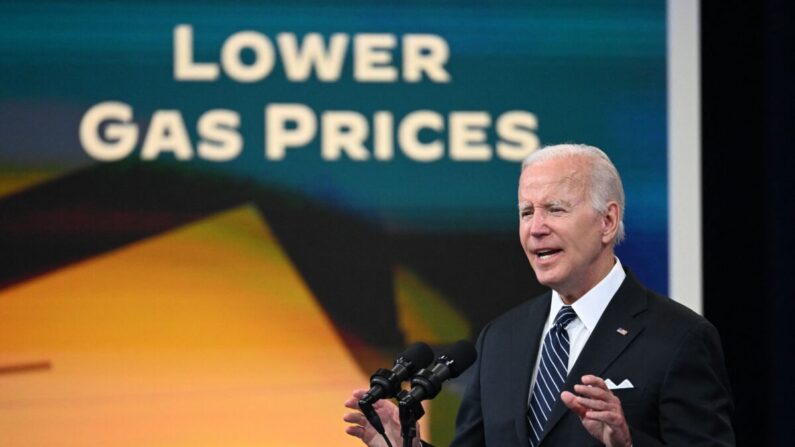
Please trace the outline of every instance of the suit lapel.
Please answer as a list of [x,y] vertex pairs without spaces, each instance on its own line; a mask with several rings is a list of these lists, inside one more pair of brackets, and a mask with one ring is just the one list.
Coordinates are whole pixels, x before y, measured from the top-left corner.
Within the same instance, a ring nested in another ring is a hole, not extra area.
[[549,314],[551,299],[551,291],[538,298],[533,300],[527,311],[526,317],[520,320],[511,343],[511,358],[517,360],[516,376],[514,382],[517,386],[511,394],[512,403],[517,415],[514,425],[519,439],[519,445],[529,447],[529,427],[526,416],[528,409],[528,401],[530,382],[536,360],[544,326]]
[[[645,289],[634,277],[631,272],[627,271],[627,276],[621,286],[608,305],[571,370],[562,389],[572,391],[575,384],[579,383],[582,376],[588,374],[600,376],[609,366],[643,330],[645,326],[642,318],[636,318],[647,308],[647,302]],[[546,426],[541,438],[541,442],[568,410],[563,401],[559,398],[553,406]],[[626,330],[625,336],[618,332],[619,328]]]

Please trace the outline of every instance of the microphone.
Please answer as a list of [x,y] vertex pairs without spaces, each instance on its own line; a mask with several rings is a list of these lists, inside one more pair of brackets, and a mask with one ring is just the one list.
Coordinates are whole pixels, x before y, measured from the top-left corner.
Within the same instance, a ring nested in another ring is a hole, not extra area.
[[408,379],[410,376],[431,363],[434,357],[433,350],[425,343],[419,342],[412,345],[396,357],[395,364],[391,370],[380,368],[370,378],[371,388],[362,398],[359,403],[372,404],[381,399],[394,397],[400,390],[400,383]]
[[444,354],[439,357],[434,365],[428,369],[421,369],[411,380],[412,387],[410,391],[401,391],[398,396],[401,431],[404,447],[412,445],[412,441],[416,436],[416,428],[417,422],[425,413],[420,401],[434,398],[441,390],[443,382],[451,378],[455,378],[473,364],[477,356],[474,346],[469,341],[461,340],[452,345]]
[[408,406],[436,397],[441,390],[443,381],[457,377],[475,362],[477,354],[472,343],[465,340],[460,340],[451,346],[445,353],[441,355],[433,366],[429,369],[421,369],[411,380],[412,390],[400,395],[400,406]]
[[426,367],[433,361],[434,353],[426,343],[419,342],[410,346],[396,358],[395,363],[392,369],[379,368],[370,378],[371,388],[359,401],[359,407],[370,423],[380,434],[384,434],[383,424],[373,408],[373,404],[381,399],[394,397],[401,390],[400,384],[422,368]]

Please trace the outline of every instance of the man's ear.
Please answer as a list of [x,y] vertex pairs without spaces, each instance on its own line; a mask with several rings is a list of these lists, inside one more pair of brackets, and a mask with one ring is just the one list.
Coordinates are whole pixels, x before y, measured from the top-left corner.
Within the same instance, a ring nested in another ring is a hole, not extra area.
[[610,243],[617,237],[618,226],[620,221],[619,217],[620,209],[618,203],[611,201],[607,204],[606,210],[602,217],[602,242],[606,244]]

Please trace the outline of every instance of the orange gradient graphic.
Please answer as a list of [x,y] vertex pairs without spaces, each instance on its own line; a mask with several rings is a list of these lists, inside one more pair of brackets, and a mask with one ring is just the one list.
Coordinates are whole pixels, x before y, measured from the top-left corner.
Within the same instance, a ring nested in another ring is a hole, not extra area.
[[[0,369],[6,368],[0,375],[0,446],[334,446],[354,443],[343,433],[342,403],[352,390],[368,382],[255,207],[244,206],[0,291]],[[29,368],[15,369],[14,365],[33,365]]]
[[10,196],[12,194],[40,184],[52,179],[62,174],[61,170],[55,169],[28,169],[5,165],[0,165],[0,172],[3,172],[0,176],[0,197]]
[[427,283],[411,270],[402,266],[394,269],[396,303],[399,316],[400,326],[408,343],[420,341],[435,344],[453,343],[458,340],[470,338],[470,329],[469,324],[463,314],[449,303],[443,294]]

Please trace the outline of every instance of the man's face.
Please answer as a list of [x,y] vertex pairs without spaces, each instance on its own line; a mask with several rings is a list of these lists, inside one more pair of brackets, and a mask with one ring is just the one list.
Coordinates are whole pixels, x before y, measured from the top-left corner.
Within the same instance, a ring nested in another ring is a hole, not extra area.
[[518,196],[520,220],[520,240],[526,255],[540,283],[556,290],[567,303],[577,299],[594,286],[608,273],[613,264],[613,257],[610,233],[610,218],[599,213],[592,207],[589,192],[589,163],[581,157],[566,157],[534,163],[523,170],[519,181]]

